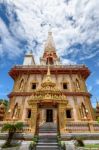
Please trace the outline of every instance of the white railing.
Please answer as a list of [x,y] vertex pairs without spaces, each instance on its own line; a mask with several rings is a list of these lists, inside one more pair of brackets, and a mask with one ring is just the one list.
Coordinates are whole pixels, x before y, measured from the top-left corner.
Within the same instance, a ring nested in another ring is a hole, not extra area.
[[[90,129],[90,122],[67,122],[66,126],[65,130],[66,128],[66,131],[73,132],[83,132],[81,131],[85,132],[88,131],[89,133]],[[99,131],[99,123],[95,122],[91,123],[92,127],[93,125],[94,132],[95,132]]]

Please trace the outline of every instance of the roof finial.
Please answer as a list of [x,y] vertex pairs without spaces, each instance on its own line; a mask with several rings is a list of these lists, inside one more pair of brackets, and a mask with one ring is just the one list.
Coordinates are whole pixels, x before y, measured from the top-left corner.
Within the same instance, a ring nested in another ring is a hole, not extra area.
[[46,42],[45,43],[45,51],[55,51],[55,46],[52,34],[51,29],[48,31],[48,37]]
[[51,24],[49,24],[49,32],[53,31],[52,30]]
[[52,82],[53,82],[51,76],[49,63],[49,61],[48,59],[47,71],[46,77],[44,78],[43,83],[47,82],[45,83],[49,82],[47,83]]

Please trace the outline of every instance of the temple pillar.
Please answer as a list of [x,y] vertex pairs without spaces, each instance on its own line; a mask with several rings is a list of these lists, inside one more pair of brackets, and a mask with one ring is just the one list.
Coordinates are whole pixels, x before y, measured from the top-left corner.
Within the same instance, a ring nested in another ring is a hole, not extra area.
[[58,110],[54,109],[54,113],[53,117],[54,123],[57,123],[57,111]]
[[37,112],[38,114],[37,109],[37,103],[34,103],[31,108],[31,129],[33,134],[35,134],[36,130],[37,118]]
[[58,111],[59,121],[59,128],[60,134],[65,132],[66,124],[66,113],[65,115],[66,111],[66,107],[65,104],[60,103],[58,107]]

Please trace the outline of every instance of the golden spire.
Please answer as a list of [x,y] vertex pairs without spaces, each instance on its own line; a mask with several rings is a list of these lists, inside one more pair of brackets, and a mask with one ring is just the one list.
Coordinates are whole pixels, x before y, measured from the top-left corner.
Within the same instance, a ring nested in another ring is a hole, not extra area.
[[50,85],[55,86],[56,85],[53,81],[51,77],[50,68],[49,63],[49,59],[48,61],[47,72],[46,76],[43,81],[41,85],[41,86],[45,85],[43,86],[47,85]]
[[50,70],[49,61],[48,59],[48,64],[46,77],[44,81],[48,82],[52,82]]
[[46,42],[45,45],[45,51],[55,51],[55,44],[53,39],[52,32],[50,30],[48,33],[48,37]]

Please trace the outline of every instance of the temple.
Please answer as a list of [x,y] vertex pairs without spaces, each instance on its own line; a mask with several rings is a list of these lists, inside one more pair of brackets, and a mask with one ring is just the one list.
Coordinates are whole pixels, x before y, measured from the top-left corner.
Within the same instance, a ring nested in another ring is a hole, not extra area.
[[91,95],[88,91],[86,85],[86,80],[90,74],[90,71],[87,66],[83,65],[62,65],[58,56],[56,52],[55,44],[52,36],[52,32],[49,32],[47,40],[44,47],[44,52],[40,60],[40,65],[36,65],[32,52],[27,52],[24,58],[23,65],[19,65],[15,66],[9,71],[9,75],[13,78],[14,84],[13,91],[9,95],[10,100],[10,104],[8,112],[6,116],[5,120],[12,121],[21,121],[28,124],[27,132],[31,132],[35,134],[39,127],[47,123],[52,123],[56,125],[58,130],[61,134],[71,132],[95,132],[99,131],[99,126],[95,120],[95,115],[91,103],[90,99]]

